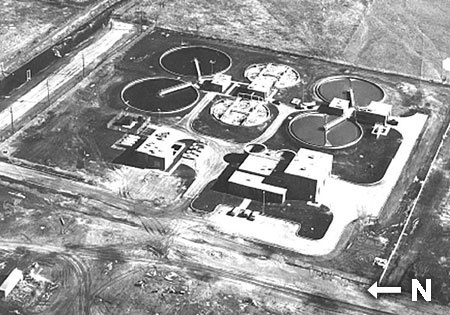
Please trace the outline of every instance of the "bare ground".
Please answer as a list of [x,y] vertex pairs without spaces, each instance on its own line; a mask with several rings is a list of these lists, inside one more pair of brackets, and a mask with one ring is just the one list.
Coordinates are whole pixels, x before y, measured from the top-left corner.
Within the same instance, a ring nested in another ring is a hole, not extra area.
[[68,6],[64,7],[60,7],[39,1],[22,1],[4,0],[0,9],[2,17],[0,24],[0,39],[2,43],[2,48],[0,51],[0,62],[6,63],[16,57],[14,53],[19,53],[23,50],[29,50],[32,46],[37,44],[40,40],[39,36],[44,36],[49,34],[74,14],[80,12],[80,9]]
[[170,0],[152,1],[146,0],[137,2],[134,7],[123,14],[123,18],[137,22],[155,21],[161,26],[217,37],[251,45],[315,56],[365,67],[394,72],[441,81],[442,69],[442,60],[446,58],[450,47],[447,29],[450,10],[445,0],[426,1],[422,0],[369,0],[347,1],[323,0],[319,1],[305,0],[276,0],[214,1]]

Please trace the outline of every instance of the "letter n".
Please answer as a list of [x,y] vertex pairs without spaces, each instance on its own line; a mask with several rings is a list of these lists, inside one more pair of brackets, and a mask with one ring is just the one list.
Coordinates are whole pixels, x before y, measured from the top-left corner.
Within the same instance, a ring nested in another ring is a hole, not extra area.
[[430,302],[431,300],[431,279],[426,279],[426,290],[424,290],[420,283],[417,279],[412,279],[412,301],[417,302],[417,292],[418,290],[426,302]]

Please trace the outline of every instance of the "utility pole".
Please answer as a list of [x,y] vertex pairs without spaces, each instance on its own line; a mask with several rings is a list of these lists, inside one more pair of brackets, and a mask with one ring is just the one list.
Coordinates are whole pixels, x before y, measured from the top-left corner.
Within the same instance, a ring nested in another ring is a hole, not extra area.
[[82,74],[84,78],[85,76],[85,60],[84,53],[82,53]]
[[265,212],[265,190],[263,190],[263,201],[262,214],[266,213]]
[[216,60],[210,59],[209,62],[211,66],[211,75],[213,75],[214,71],[214,65],[216,62]]
[[140,32],[141,34],[143,31],[143,14],[142,10],[140,10],[139,15]]
[[305,101],[304,96],[305,98],[305,85],[307,84],[306,77],[307,79],[307,75],[305,73],[302,77],[301,75],[301,80],[300,80],[302,87],[302,96],[301,100],[303,104]]
[[47,101],[49,107],[50,104],[50,94],[49,85],[48,78],[46,82],[47,92]]
[[0,70],[4,78],[5,77],[6,77],[4,69],[4,63],[2,63],[4,62],[0,63]]
[[143,15],[144,11],[143,13],[142,3],[139,3],[139,11],[137,12],[138,14],[139,33],[142,33],[143,31]]
[[422,80],[423,67],[424,49],[424,35],[422,31],[421,34],[421,62],[420,67],[419,84],[419,89],[421,88]]
[[13,113],[12,104],[10,107],[11,126],[11,131],[13,135],[14,133],[14,122]]

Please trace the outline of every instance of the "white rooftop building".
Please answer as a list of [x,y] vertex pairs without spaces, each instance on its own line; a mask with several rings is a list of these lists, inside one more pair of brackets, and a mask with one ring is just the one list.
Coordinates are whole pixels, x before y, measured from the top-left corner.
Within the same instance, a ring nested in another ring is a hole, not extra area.
[[303,196],[304,199],[313,201],[318,203],[322,203],[323,195],[323,191],[327,181],[331,175],[333,159],[333,155],[303,148],[301,148],[297,154],[285,170],[285,174],[290,175],[290,179],[291,187],[294,187],[295,194]]
[[369,123],[380,123],[384,125],[388,122],[387,121],[392,114],[392,105],[380,102],[372,101],[367,107],[363,107],[359,108],[356,114],[358,119],[358,120],[362,120]]
[[273,156],[262,154],[250,154],[239,167],[239,170],[245,171],[265,176],[269,176],[278,164],[280,160],[280,156]]
[[136,152],[144,154],[154,159],[155,163],[155,168],[163,170],[167,169],[174,161],[177,155],[182,149],[184,145],[179,144],[178,140],[183,139],[184,134],[177,130],[164,127],[160,127],[151,134],[136,150]]
[[348,111],[350,107],[350,102],[351,101],[338,98],[333,98],[333,99],[329,105],[330,108],[335,109],[341,111],[341,115],[342,114]]
[[330,176],[332,168],[333,155],[312,150],[303,148],[301,148],[297,154],[285,170],[285,173],[292,175],[299,176],[310,179],[313,179],[318,181],[322,181]]
[[18,283],[23,279],[23,275],[22,271],[16,268],[14,268],[9,274],[0,286],[0,298],[1,298],[5,299],[11,292]]
[[249,154],[239,166],[231,175],[228,180],[230,193],[252,199],[261,201],[281,203],[287,200],[300,200],[313,201],[319,203],[322,201],[322,192],[327,180],[331,175],[333,156],[329,154],[302,148],[297,153],[293,159],[279,164],[282,160],[282,155],[276,151],[267,150],[262,153]]
[[229,179],[230,187],[231,192],[238,191],[241,195],[245,190],[245,195],[252,199],[256,200],[260,200],[264,202],[274,202],[283,203],[286,198],[287,189],[285,188],[269,184],[262,182],[267,178],[264,176],[244,172],[237,170],[232,175]]
[[219,88],[221,93],[225,92],[227,88],[231,85],[232,81],[232,77],[231,75],[221,74],[215,74],[211,83]]
[[252,81],[248,87],[249,90],[253,91],[258,95],[263,97],[266,98],[270,95],[275,84],[277,80],[276,77],[268,76],[259,76],[253,81]]

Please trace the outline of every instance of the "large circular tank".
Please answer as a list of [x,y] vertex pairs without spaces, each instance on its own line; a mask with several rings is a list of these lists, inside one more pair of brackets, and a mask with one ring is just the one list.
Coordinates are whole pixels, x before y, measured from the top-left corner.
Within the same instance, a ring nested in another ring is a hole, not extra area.
[[199,97],[199,91],[189,83],[181,80],[171,78],[159,77],[155,77],[153,78],[146,78],[137,80],[130,83],[124,87],[121,93],[121,99],[129,107],[150,113],[175,113],[186,109],[195,104]]
[[322,149],[341,149],[349,147],[360,141],[363,135],[363,128],[356,122],[349,119],[344,120],[335,126],[325,131],[325,125],[331,121],[338,118],[339,116],[323,113],[307,113],[296,116],[289,123],[288,128],[290,135],[305,146]]
[[368,105],[373,101],[382,101],[385,95],[383,89],[378,85],[368,80],[353,76],[335,76],[322,79],[315,83],[314,88],[314,92],[322,101],[329,103],[335,98],[349,99],[347,94],[350,88],[352,88],[354,94],[356,106],[360,107],[364,107]]
[[180,76],[197,76],[197,72],[194,60],[195,58],[198,62],[202,76],[210,76],[219,73],[225,72],[231,67],[232,61],[231,57],[224,52],[218,49],[205,46],[181,46],[169,50],[160,56],[160,64],[162,68],[171,73]]

